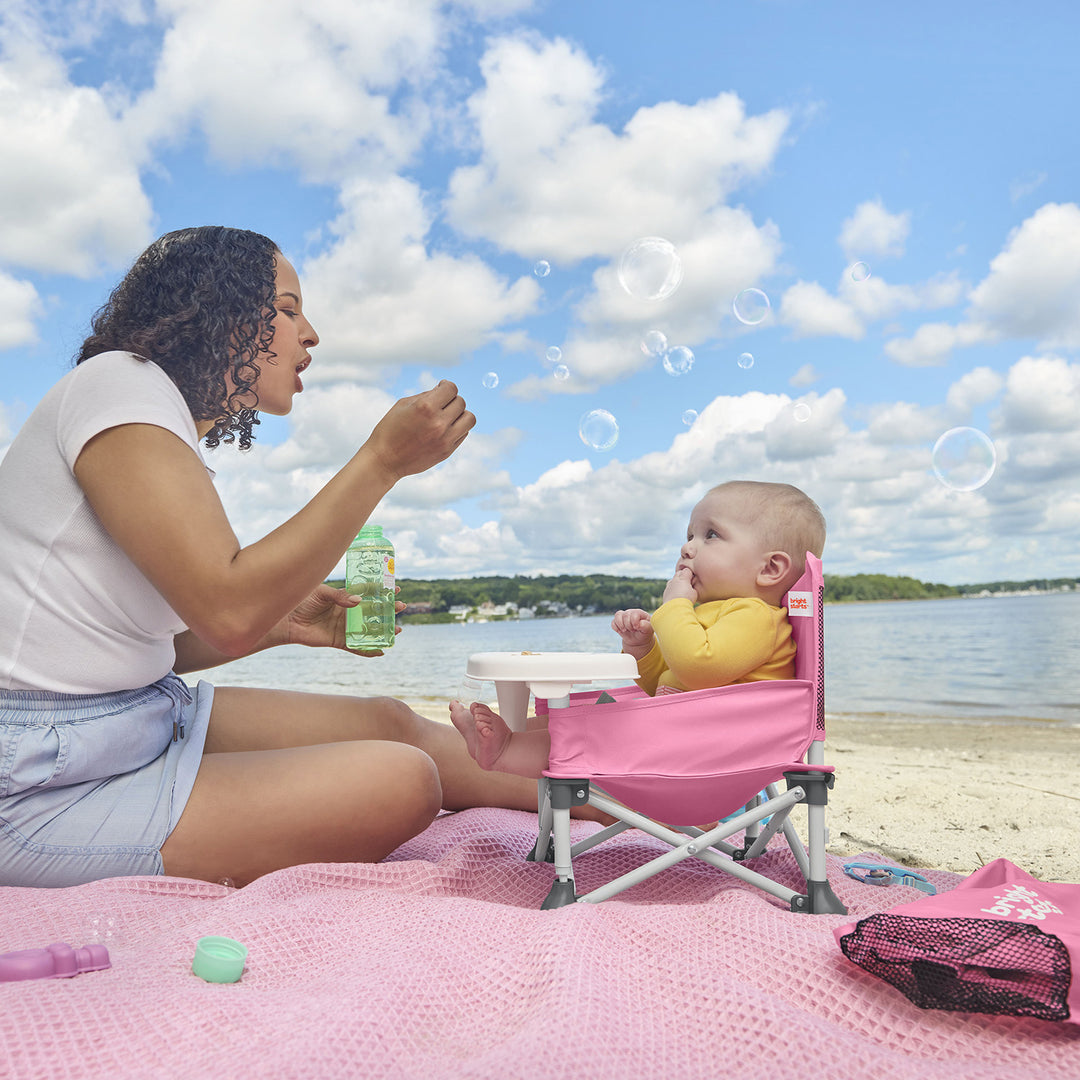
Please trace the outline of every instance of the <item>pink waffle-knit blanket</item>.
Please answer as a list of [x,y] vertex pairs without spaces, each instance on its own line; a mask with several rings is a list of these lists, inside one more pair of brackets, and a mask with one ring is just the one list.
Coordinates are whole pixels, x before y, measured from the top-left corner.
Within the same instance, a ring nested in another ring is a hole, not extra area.
[[[691,860],[602,904],[540,911],[553,869],[523,860],[535,837],[533,817],[512,811],[474,810],[444,816],[383,864],[314,864],[271,874],[240,890],[175,878],[112,879],[65,890],[0,889],[0,952],[96,938],[109,946],[112,969],[69,978],[0,984],[0,1077],[18,1080],[77,1078],[336,1078],[683,1080],[795,1075],[843,1078],[993,1080],[1080,1077],[1080,1025],[922,1010],[842,957],[831,932],[844,916],[792,915],[779,902]],[[663,849],[657,841],[631,830],[577,860],[578,889],[586,889]],[[239,939],[250,948],[245,974],[235,985],[207,984],[190,972],[195,941],[211,933]],[[871,914],[922,895],[904,886],[876,887],[844,877],[839,858],[829,857],[832,885],[854,915]],[[786,883],[800,884],[789,853],[777,848],[762,857]],[[945,890],[960,878],[931,870],[925,875]],[[575,840],[596,827],[574,822]]]

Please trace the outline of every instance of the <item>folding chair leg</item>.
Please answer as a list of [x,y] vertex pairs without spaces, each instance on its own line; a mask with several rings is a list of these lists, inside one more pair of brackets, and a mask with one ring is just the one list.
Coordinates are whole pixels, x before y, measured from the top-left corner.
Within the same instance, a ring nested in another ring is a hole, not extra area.
[[536,843],[533,849],[526,857],[526,861],[545,862],[553,861],[552,830],[553,820],[549,792],[549,782],[545,776],[538,779],[538,835]]
[[554,847],[555,880],[541,907],[543,911],[572,904],[577,901],[573,872],[570,830],[570,806],[586,804],[589,797],[589,782],[585,780],[572,780],[550,779],[548,793],[551,812]]
[[847,909],[836,896],[827,880],[825,841],[825,814],[828,792],[834,781],[834,774],[812,770],[784,772],[789,786],[798,785],[804,789],[808,818],[808,853],[809,871],[806,875],[807,893],[805,897],[797,897],[792,903],[792,909],[816,914],[823,913],[847,914]]

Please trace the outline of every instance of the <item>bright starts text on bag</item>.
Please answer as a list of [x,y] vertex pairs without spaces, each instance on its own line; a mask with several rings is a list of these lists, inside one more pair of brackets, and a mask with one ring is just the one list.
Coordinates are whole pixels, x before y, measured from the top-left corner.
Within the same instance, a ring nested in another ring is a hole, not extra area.
[[1042,920],[1049,914],[1062,914],[1062,910],[1049,900],[1041,899],[1035,891],[1020,885],[1015,885],[1006,890],[1003,894],[994,896],[995,903],[990,907],[979,909],[985,912],[1003,917],[1015,916],[1021,920],[1027,919]]

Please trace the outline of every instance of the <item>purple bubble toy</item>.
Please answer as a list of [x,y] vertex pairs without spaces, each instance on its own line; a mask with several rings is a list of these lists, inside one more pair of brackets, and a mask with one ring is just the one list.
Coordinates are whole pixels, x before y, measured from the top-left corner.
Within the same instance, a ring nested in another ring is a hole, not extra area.
[[67,978],[81,973],[109,968],[111,964],[106,946],[93,944],[80,948],[75,948],[65,943],[55,943],[47,947],[9,952],[0,955],[0,983],[45,978]]

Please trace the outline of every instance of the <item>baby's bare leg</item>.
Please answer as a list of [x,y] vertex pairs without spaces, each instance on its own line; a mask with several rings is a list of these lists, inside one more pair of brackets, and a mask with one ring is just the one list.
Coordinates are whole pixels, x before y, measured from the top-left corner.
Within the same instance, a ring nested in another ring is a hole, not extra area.
[[483,769],[530,777],[539,777],[547,766],[550,749],[550,739],[547,730],[512,732],[500,716],[483,703],[475,702],[468,708],[456,700],[450,704],[451,721],[465,739],[470,754]]

